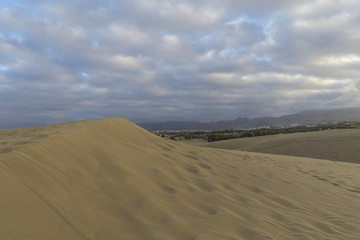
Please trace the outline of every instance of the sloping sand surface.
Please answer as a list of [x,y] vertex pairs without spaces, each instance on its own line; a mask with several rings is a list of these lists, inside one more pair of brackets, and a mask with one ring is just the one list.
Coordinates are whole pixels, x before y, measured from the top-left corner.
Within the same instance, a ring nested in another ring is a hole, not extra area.
[[360,129],[337,129],[335,130],[331,130],[312,132],[288,134],[284,134],[246,138],[228,140],[208,143],[202,142],[200,145],[208,147],[256,152],[274,154],[297,156],[310,158],[325,159],[335,161],[349,162],[356,163],[360,163]]
[[[87,122],[75,123],[76,127],[67,127],[53,135],[48,131],[46,137],[30,141],[26,144],[13,144],[9,150],[0,154],[0,239],[15,240],[49,240],[96,239],[100,240],[137,239],[182,239],[186,240],[257,239],[360,239],[360,165],[265,154],[202,148],[162,139],[123,119],[105,119]],[[15,143],[16,134],[11,137]]]

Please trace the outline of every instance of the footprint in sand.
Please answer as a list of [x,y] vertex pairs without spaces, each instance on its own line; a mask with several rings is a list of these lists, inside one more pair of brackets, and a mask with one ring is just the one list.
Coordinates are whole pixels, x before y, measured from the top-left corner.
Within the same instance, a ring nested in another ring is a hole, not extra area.
[[209,215],[216,215],[218,211],[218,209],[216,208],[207,208],[206,211]]
[[163,187],[164,191],[170,194],[175,194],[176,192],[176,190],[172,187],[165,185]]
[[184,154],[183,155],[184,157],[189,158],[195,160],[199,160],[199,158],[194,155]]
[[261,189],[257,187],[250,186],[246,186],[246,188],[252,192],[257,193],[262,193],[265,192]]
[[207,192],[212,192],[214,189],[214,187],[210,184],[206,182],[199,182],[197,185],[199,188]]
[[205,169],[211,170],[212,168],[212,167],[206,164],[200,163],[199,166]]
[[188,165],[186,168],[186,172],[187,171],[191,173],[196,174],[199,172],[199,169],[196,167],[192,165]]

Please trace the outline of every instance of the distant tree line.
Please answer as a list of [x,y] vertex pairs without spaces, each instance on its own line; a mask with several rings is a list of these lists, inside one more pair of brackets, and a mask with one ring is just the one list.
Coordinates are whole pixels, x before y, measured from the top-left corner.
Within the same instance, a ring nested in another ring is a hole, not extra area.
[[211,142],[231,139],[252,137],[261,136],[281,134],[287,134],[301,132],[311,132],[327,130],[332,129],[349,129],[360,128],[360,122],[342,122],[344,123],[329,124],[325,124],[313,126],[302,126],[282,128],[263,128],[247,130],[229,130],[229,129],[217,131],[159,131],[153,132],[162,137],[166,137],[175,140],[182,140],[201,139],[205,141]]

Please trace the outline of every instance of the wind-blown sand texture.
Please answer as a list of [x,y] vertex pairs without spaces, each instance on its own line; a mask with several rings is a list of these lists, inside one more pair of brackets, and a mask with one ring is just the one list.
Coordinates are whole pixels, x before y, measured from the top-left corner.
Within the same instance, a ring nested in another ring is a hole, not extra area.
[[200,144],[207,147],[228,149],[264,153],[286,155],[322,159],[345,162],[360,163],[360,129],[337,129],[335,130],[329,130],[314,132],[286,134],[275,135],[236,139],[207,143]]
[[56,135],[51,135],[51,126],[36,129],[32,132],[21,128],[6,137],[14,143],[18,137],[32,139],[24,143],[11,144],[2,137],[3,144],[8,150],[0,153],[0,239],[15,240],[69,240],[95,239],[99,240],[138,239],[230,240],[239,239],[360,239],[360,165],[292,157],[197,147],[159,138],[124,119],[103,119],[58,125]]

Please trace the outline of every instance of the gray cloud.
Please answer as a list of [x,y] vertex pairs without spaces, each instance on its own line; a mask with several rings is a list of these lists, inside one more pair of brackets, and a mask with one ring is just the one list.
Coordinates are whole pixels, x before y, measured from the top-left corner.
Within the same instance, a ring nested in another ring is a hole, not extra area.
[[246,116],[280,115],[311,108],[325,108],[359,106],[360,66],[360,10],[356,0],[326,1],[235,1],[231,0],[191,1],[170,0],[106,1],[93,0],[51,1],[32,0],[14,3],[8,8],[0,9],[0,127],[26,126],[97,117],[109,117],[122,116],[134,121],[142,121],[176,119],[209,121]]

